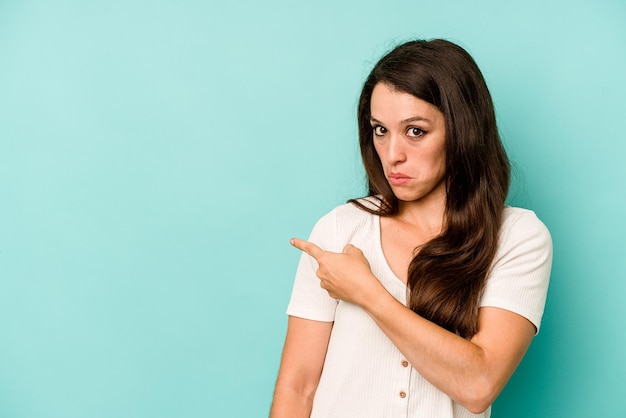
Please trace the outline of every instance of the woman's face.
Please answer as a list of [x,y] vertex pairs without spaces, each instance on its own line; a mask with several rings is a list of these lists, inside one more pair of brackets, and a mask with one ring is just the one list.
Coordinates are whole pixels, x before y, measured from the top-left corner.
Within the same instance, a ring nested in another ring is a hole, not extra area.
[[373,142],[383,167],[384,173],[396,197],[401,201],[406,202],[431,199],[445,198],[445,124],[444,115],[433,105],[410,94],[398,91],[388,84],[378,83],[374,88],[371,100],[371,123],[373,130]]

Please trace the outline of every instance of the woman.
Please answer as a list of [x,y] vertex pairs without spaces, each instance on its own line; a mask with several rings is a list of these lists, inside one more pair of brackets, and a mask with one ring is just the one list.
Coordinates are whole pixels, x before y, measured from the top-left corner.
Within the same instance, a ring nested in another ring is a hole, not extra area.
[[358,110],[360,146],[369,184],[369,196],[336,208],[317,223],[308,242],[293,238],[291,244],[304,252],[298,268],[290,304],[288,329],[270,417],[360,417],[490,417],[490,407],[516,368],[538,330],[546,298],[552,256],[551,239],[546,228],[531,211],[504,206],[509,184],[509,164],[498,134],[492,100],[480,71],[467,51],[446,40],[408,42],[397,47],[378,62],[364,84]]

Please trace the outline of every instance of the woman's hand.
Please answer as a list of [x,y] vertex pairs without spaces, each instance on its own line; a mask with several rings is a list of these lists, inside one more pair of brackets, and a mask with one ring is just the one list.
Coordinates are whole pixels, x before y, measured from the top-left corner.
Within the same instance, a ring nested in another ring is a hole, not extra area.
[[369,263],[360,249],[349,244],[344,247],[342,253],[336,253],[324,250],[312,243],[296,238],[291,238],[291,244],[311,256],[317,261],[319,266],[317,275],[320,280],[320,286],[328,292],[331,297],[363,306],[369,298],[379,291],[384,289],[381,284],[371,271]]

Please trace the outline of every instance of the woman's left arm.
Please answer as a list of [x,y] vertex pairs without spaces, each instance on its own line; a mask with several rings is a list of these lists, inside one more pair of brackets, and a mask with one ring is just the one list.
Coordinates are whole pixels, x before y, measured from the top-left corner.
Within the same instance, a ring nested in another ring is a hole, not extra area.
[[479,413],[487,409],[497,397],[515,370],[528,348],[535,333],[535,326],[525,318],[510,311],[493,307],[481,307],[478,314],[479,332],[467,340],[421,317],[399,302],[388,293],[382,292],[374,299],[361,305],[415,368],[430,382],[473,413]]
[[373,275],[366,259],[360,250],[348,244],[341,253],[326,252],[312,243],[293,238],[292,244],[315,258],[319,265],[318,275],[321,287],[327,290],[332,297],[356,304],[366,311],[412,365],[430,382],[473,413],[480,413],[490,406],[511,376],[527,350],[536,331],[535,326],[526,318],[508,310],[492,307],[480,307],[478,318],[479,331],[469,341],[418,315],[393,297]]

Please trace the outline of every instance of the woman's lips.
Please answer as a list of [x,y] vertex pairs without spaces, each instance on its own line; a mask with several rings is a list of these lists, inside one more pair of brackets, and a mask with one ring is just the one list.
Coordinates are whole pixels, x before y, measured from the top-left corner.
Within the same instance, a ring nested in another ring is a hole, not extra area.
[[410,177],[402,173],[390,173],[388,176],[389,183],[392,185],[403,185],[409,182],[411,179]]

